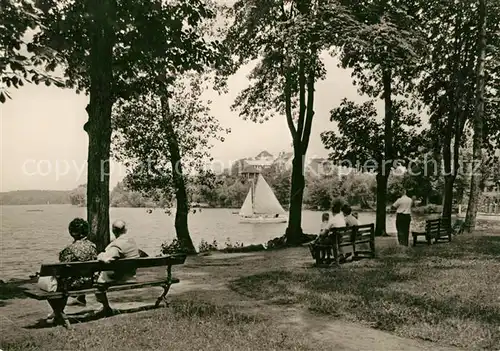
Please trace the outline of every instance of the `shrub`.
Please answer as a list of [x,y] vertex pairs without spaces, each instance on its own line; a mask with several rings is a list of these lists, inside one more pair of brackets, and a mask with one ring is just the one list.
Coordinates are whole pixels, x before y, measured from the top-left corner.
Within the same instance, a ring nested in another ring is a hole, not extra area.
[[170,255],[177,254],[186,253],[182,246],[178,240],[179,239],[173,239],[171,243],[164,242],[161,246],[161,253],[164,255]]
[[214,251],[218,251],[218,244],[216,240],[214,240],[211,244],[206,241],[203,239],[202,239],[199,245],[198,252],[201,253],[209,252]]
[[430,204],[428,205],[422,206],[414,208],[413,211],[415,214],[420,215],[436,214],[440,214],[441,213],[443,208],[441,205]]
[[237,241],[233,244],[230,238],[228,237],[226,240],[225,245],[225,249],[232,249],[239,248],[244,246],[244,244]]

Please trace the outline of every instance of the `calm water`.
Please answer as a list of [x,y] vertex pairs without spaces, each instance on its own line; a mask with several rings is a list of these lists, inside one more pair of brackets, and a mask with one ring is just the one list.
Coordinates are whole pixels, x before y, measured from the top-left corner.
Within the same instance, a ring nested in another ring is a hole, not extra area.
[[[42,263],[57,262],[59,251],[72,241],[66,229],[70,221],[76,217],[86,217],[86,209],[69,205],[36,206],[0,206],[1,235],[0,242],[0,279],[25,278],[37,271]],[[221,247],[229,237],[233,243],[237,241],[246,244],[260,244],[285,233],[286,224],[247,224],[239,223],[239,216],[231,213],[236,210],[224,209],[204,209],[189,216],[189,226],[196,248],[202,239],[210,242],[216,239]],[[166,214],[159,209],[149,214],[143,208],[110,208],[110,220],[123,219],[127,222],[130,234],[134,236],[139,246],[150,255],[158,255],[160,245],[175,238],[174,217]],[[321,219],[321,212],[303,211],[303,230],[307,233],[317,233]],[[373,223],[374,213],[360,213],[360,223]],[[395,232],[395,216],[387,216],[387,232]],[[43,211],[32,211],[38,209]]]

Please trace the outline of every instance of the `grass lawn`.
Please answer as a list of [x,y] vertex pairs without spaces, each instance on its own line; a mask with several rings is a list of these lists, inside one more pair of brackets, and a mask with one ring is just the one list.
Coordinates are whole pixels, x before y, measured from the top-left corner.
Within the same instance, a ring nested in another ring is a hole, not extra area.
[[299,304],[316,313],[361,323],[408,338],[416,338],[469,349],[500,350],[500,236],[478,232],[474,235],[461,235],[451,244],[440,244],[429,247],[425,246],[405,250],[398,247],[381,248],[378,253],[379,259],[345,264],[340,269],[330,268],[304,269],[300,270],[280,269],[239,278],[230,285],[237,292],[254,298],[270,300],[277,304]]
[[322,346],[298,335],[287,334],[277,331],[266,319],[242,313],[231,307],[226,308],[193,301],[178,301],[168,309],[159,309],[152,311],[133,313],[80,324],[72,332],[61,327],[26,331],[20,329],[16,332],[3,333],[0,349],[5,350],[27,351],[32,350],[197,350],[310,350]]
[[[0,350],[9,350],[318,350],[442,350],[449,345],[469,349],[500,350],[500,232],[495,235],[489,231],[457,237],[452,243],[406,249],[395,247],[395,237],[377,239],[378,259],[343,264],[340,268],[315,268],[307,247],[241,254],[215,254],[207,256],[190,257],[182,267],[175,267],[174,275],[182,280],[172,288],[171,307],[132,313],[124,313],[113,317],[73,324],[75,329],[69,332],[63,328],[39,328],[35,323],[49,312],[46,302],[26,299],[15,283],[0,284]],[[153,304],[162,289],[149,288],[110,294],[110,301],[114,308],[137,303]]]

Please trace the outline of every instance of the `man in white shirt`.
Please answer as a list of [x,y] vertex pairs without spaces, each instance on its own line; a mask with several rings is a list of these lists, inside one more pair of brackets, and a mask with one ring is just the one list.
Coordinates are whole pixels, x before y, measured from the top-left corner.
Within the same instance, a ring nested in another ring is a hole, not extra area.
[[409,242],[410,227],[411,219],[411,211],[413,204],[413,200],[406,195],[406,191],[403,188],[402,195],[392,206],[392,208],[396,209],[396,227],[398,234],[398,240],[399,244],[404,246],[408,246]]
[[[127,230],[126,223],[121,220],[116,220],[112,226],[112,231],[116,239],[107,246],[104,252],[100,253],[97,257],[98,260],[107,263],[115,260],[131,258],[139,258],[140,256],[139,250],[133,238],[127,234]],[[133,268],[127,268],[117,271],[102,271],[97,280],[97,284],[104,284],[114,282],[124,282],[131,281],[135,279],[136,270]],[[113,314],[113,311],[110,306],[105,292],[99,292],[95,294],[96,300],[102,304],[103,308],[98,312],[107,315]]]

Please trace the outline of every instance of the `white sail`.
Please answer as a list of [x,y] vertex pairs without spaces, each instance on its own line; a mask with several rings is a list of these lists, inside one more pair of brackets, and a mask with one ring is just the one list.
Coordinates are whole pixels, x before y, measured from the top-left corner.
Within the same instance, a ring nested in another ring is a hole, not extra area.
[[253,214],[252,197],[252,189],[250,189],[242,206],[239,213],[240,216],[245,216],[245,217],[254,215]]
[[[256,186],[255,188],[253,212],[256,214],[273,215],[280,214],[284,214],[285,212],[275,195],[271,188],[267,183],[261,174],[259,174]],[[251,197],[250,192],[249,195]]]

